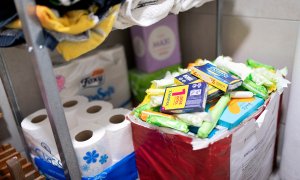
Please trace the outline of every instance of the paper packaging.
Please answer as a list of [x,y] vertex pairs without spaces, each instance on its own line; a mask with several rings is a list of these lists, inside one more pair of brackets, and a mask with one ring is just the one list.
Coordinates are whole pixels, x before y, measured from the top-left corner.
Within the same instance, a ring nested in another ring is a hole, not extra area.
[[176,15],[170,15],[158,23],[148,27],[135,26],[130,29],[131,31],[132,40],[135,54],[135,59],[138,69],[145,72],[153,72],[160,69],[173,65],[178,64],[181,62],[180,48],[178,28],[177,17]]
[[[185,85],[199,82],[203,82],[202,80],[196,77],[189,72],[182,74],[174,78],[174,80],[175,84],[180,85]],[[220,90],[211,85],[208,85],[208,92],[207,99],[208,101],[213,100],[213,99],[222,95],[223,95],[223,92]]]
[[195,76],[199,78],[213,86],[225,92],[232,90],[238,87],[242,84],[243,81],[239,78],[228,73],[220,69],[214,65],[210,63],[206,63],[206,64],[200,66],[196,66],[192,67],[192,69],[191,73]]
[[185,113],[196,112],[200,112],[204,111],[206,103],[207,95],[207,83],[203,82],[199,82],[201,83],[189,84],[190,85],[177,86],[166,88],[162,106],[161,107],[161,112],[168,113]]
[[76,127],[78,124],[76,117],[76,115],[75,115],[77,111],[78,110],[86,104],[88,103],[88,99],[86,97],[82,96],[75,96],[73,97],[69,97],[62,99],[62,103],[64,110],[66,118],[66,119],[69,129],[70,130]]
[[[264,100],[258,97],[251,97],[253,98],[236,99],[232,99],[228,104],[228,105],[219,119],[218,124],[227,128],[230,130],[234,128],[239,125],[242,121],[246,119],[259,109],[264,103]],[[211,111],[213,107],[210,106],[212,105],[207,105],[207,110]]]
[[67,97],[78,95],[86,96],[90,101],[95,100],[102,100],[111,102],[115,107],[130,107],[130,90],[129,86],[125,52],[123,46],[115,46],[115,47],[105,50],[96,51],[85,56],[81,57],[77,60],[67,64],[60,66],[54,68],[54,72],[56,76],[57,85],[62,98]]
[[70,132],[73,145],[77,157],[81,172],[83,177],[91,177],[96,175],[102,172],[105,168],[109,167],[112,163],[112,159],[110,153],[108,142],[105,134],[105,130],[100,127],[101,126],[96,124],[90,123],[85,123],[87,124],[82,124],[74,129]]
[[53,155],[58,153],[58,152],[50,124],[47,114],[46,110],[45,109],[41,109],[30,115],[23,120],[21,124],[22,130],[23,128],[24,135],[27,141],[31,142],[31,144],[35,144],[41,147],[48,152]]
[[[264,112],[268,113],[263,118],[262,126],[258,128],[255,118],[261,118],[261,114],[263,108],[234,130],[227,133],[218,133],[214,136],[212,141],[202,140],[181,134],[175,133],[166,128],[162,128],[150,125],[130,115],[127,117],[132,121],[133,140],[135,149],[136,161],[140,179],[169,179],[176,174],[176,179],[231,179],[236,180],[253,179],[264,180],[268,179],[272,171],[275,140],[276,134],[276,129],[279,101],[280,97],[277,93],[273,93],[269,102],[266,106]],[[286,176],[292,178],[297,179],[297,176]],[[196,169],[189,167],[196,167]]]
[[103,118],[103,116],[102,115],[112,110],[113,108],[112,104],[108,102],[102,101],[93,101],[91,102],[90,102],[81,107],[76,113],[77,120],[79,125],[87,123],[92,123],[98,120]]
[[106,133],[108,139],[110,151],[113,161],[117,162],[134,151],[132,139],[132,135],[130,121],[126,120],[125,115],[130,112],[129,110],[121,108],[117,109],[115,109],[102,115],[102,116],[103,117],[95,122],[101,126],[101,127],[105,127]]

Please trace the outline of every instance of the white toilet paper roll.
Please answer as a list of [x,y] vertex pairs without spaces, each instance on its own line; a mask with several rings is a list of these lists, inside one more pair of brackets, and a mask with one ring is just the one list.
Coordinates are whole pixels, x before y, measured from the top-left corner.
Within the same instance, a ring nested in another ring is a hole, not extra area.
[[115,109],[103,115],[101,120],[97,121],[100,125],[105,127],[108,139],[111,154],[113,161],[118,161],[122,159],[134,151],[132,139],[132,134],[130,122],[126,120],[125,115],[131,111],[121,108],[119,109]]
[[76,113],[77,119],[79,124],[92,123],[98,120],[102,117],[102,115],[112,110],[113,108],[112,104],[108,102],[102,101],[93,101],[91,102],[90,102],[81,107]]
[[83,124],[73,129],[70,134],[71,134],[72,141],[74,148],[80,167],[83,177],[89,177],[94,176],[102,172],[105,168],[109,167],[112,163],[112,159],[109,151],[109,147],[107,139],[105,135],[105,129],[100,129],[99,125],[91,123]]
[[30,115],[23,120],[21,124],[23,131],[27,140],[32,142],[32,144],[37,144],[41,146],[42,148],[51,154],[57,154],[58,152],[54,138],[50,124],[47,114],[46,109],[42,109]]
[[78,110],[86,104],[88,103],[88,99],[86,97],[82,96],[75,96],[71,97],[67,97],[63,99],[62,98],[62,103],[64,110],[66,118],[66,119],[69,129],[70,130],[76,127],[78,124],[77,120],[75,115]]

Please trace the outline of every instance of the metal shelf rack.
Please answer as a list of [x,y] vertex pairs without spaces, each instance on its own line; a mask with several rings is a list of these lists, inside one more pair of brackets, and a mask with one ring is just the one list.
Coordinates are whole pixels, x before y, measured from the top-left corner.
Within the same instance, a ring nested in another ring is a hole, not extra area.
[[[35,0],[14,0],[20,19],[22,23],[28,50],[34,71],[34,75],[38,83],[39,91],[48,114],[52,129],[64,170],[65,175],[67,179],[73,179],[71,180],[81,179],[79,167],[75,153],[72,144],[61,102],[58,91],[50,57],[47,48],[43,46],[44,42],[43,31],[35,15]],[[10,77],[6,63],[2,57],[0,59],[0,76],[13,114],[26,150],[26,144],[22,135],[20,124],[23,118],[18,102],[13,84]],[[222,50],[221,48],[222,42],[221,34],[222,16],[222,8],[223,0],[217,0],[216,12],[216,55],[220,55]]]

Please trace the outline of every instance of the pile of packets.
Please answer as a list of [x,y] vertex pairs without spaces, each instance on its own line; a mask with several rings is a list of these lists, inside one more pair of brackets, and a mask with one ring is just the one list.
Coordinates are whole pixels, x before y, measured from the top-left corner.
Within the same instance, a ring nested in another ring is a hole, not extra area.
[[217,134],[227,132],[236,127],[260,108],[273,92],[282,93],[284,89],[290,82],[284,78],[287,74],[287,67],[277,71],[274,67],[249,59],[246,64],[233,62],[230,57],[219,56],[214,62],[199,59],[194,62],[189,64],[187,69],[179,69],[178,72],[172,73],[167,72],[164,78],[160,80],[153,80],[150,88],[146,90],[147,95],[142,103],[131,112],[134,116],[150,124],[157,126],[174,129],[178,131],[196,136],[203,139],[207,138],[211,138]]

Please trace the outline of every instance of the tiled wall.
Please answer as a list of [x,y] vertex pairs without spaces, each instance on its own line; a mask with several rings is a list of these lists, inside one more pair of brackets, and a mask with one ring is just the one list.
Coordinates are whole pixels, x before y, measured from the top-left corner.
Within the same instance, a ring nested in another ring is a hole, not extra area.
[[[248,58],[252,58],[280,68],[287,66],[289,70],[289,74],[287,78],[291,80],[292,69],[295,53],[296,43],[300,19],[300,0],[295,0],[223,0],[223,24],[222,28],[223,46],[223,55],[232,56],[235,61],[244,62]],[[198,57],[211,59],[215,58],[215,21],[216,3],[209,3],[199,8],[180,14],[180,20],[181,40],[182,44],[183,58],[186,63],[193,60]],[[282,107],[283,111],[281,121],[281,130],[283,130],[285,122],[289,95],[289,88],[284,94]]]

